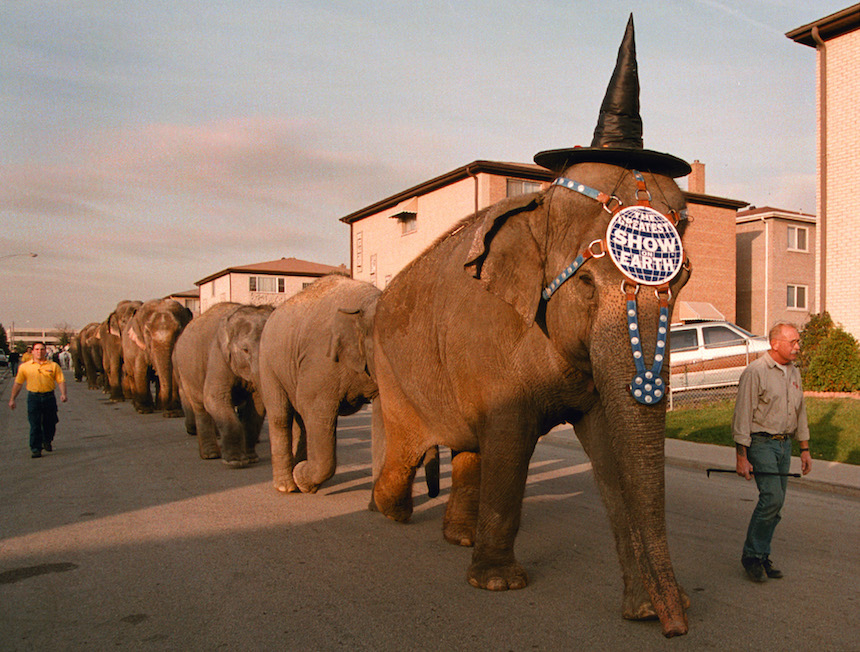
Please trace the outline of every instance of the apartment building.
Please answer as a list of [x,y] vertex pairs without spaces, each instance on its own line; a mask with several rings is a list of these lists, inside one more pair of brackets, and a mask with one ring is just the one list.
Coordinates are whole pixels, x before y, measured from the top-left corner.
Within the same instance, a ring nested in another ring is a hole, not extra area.
[[801,327],[807,322],[815,307],[815,249],[817,220],[813,215],[767,207],[752,207],[737,213],[736,257],[737,263],[737,324],[757,334],[766,334],[771,326],[778,321],[790,321]]
[[833,319],[856,337],[860,338],[860,304],[853,295],[856,278],[856,257],[860,247],[860,219],[856,207],[856,197],[860,179],[860,68],[860,3],[788,32],[786,36],[798,43],[815,49],[817,62],[817,124],[818,142],[817,165],[818,186],[816,211],[818,218],[815,243],[816,269],[815,279],[816,297],[814,312],[828,311]]
[[200,312],[204,312],[215,303],[230,301],[244,304],[259,305],[279,305],[317,279],[331,273],[338,273],[349,275],[349,271],[344,265],[333,266],[292,258],[282,258],[277,260],[227,268],[195,282],[199,289]]

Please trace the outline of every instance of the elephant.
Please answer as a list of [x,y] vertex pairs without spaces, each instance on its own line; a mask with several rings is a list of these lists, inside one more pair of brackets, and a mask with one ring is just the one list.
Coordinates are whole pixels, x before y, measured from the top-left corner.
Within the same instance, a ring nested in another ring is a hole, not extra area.
[[99,322],[92,322],[84,327],[77,335],[79,352],[86,376],[89,389],[98,389],[104,386],[104,373],[101,343],[98,337]]
[[[185,416],[187,432],[197,435],[200,458],[205,459],[221,458],[224,463],[234,468],[240,468],[259,461],[255,449],[266,412],[259,391],[259,346],[262,330],[274,307],[245,305],[229,302],[217,303],[192,321],[180,335],[173,352],[173,363]],[[217,440],[220,433],[220,448]]]
[[262,397],[268,414],[274,485],[278,491],[313,493],[336,472],[336,445],[335,438],[338,416],[352,414],[377,396],[377,386],[371,374],[372,356],[370,337],[376,302],[380,292],[374,285],[334,274],[323,277],[278,307],[267,322],[260,339],[260,374]]
[[99,327],[97,335],[101,346],[102,356],[102,365],[105,375],[105,391],[109,393],[111,402],[119,402],[131,397],[129,387],[123,387],[122,366],[122,331],[134,315],[137,309],[143,304],[139,301],[123,300],[117,304],[115,309]]
[[[173,350],[178,337],[193,317],[192,312],[175,300],[166,298],[146,301],[139,307],[122,332],[123,373],[130,388],[135,409],[141,414],[152,413],[155,408],[162,409],[165,417],[183,417],[178,388],[174,380],[172,357]],[[157,378],[157,402],[154,406],[150,390],[150,369]]]
[[72,358],[72,362],[73,374],[76,382],[82,382],[85,374],[84,364],[81,351],[79,334],[77,333],[71,337],[69,344],[69,352]]
[[[443,444],[462,452],[453,459],[452,490],[445,516],[444,535],[449,542],[475,546],[467,577],[472,586],[497,590],[523,588],[528,576],[514,555],[529,461],[539,437],[560,423],[571,423],[589,457],[611,522],[624,580],[622,615],[630,619],[660,618],[666,636],[686,633],[686,598],[676,581],[666,541],[664,498],[665,401],[650,406],[635,401],[628,389],[637,370],[631,348],[625,276],[598,247],[612,216],[599,201],[556,184],[544,191],[505,200],[457,224],[392,280],[378,300],[373,333],[373,352],[386,440],[384,463],[373,489],[373,503],[387,517],[406,522],[412,513],[412,484],[419,457],[432,445]],[[603,191],[606,200],[636,205],[640,188],[632,172],[613,164],[586,161],[567,167],[562,176]],[[644,357],[654,356],[658,346],[658,314],[668,295],[645,291],[638,294],[638,321]],[[658,190],[653,206],[665,213],[681,214],[686,201],[671,176],[644,172],[646,187]],[[542,293],[580,251],[592,258],[548,299]],[[671,282],[672,298],[690,275],[685,266]],[[668,364],[658,374],[665,384]]]

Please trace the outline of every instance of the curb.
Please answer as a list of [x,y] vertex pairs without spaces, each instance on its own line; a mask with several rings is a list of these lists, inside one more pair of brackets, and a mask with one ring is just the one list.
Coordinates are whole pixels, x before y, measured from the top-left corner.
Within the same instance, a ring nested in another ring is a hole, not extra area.
[[[809,476],[801,478],[789,478],[788,482],[794,488],[804,489],[856,498],[860,498],[860,466],[824,460],[813,460],[813,469]],[[729,464],[734,464],[734,452],[732,447],[698,443],[666,438],[666,464],[673,466],[704,471],[708,468],[716,467],[727,468]],[[541,438],[542,442],[552,445],[583,450],[571,426],[560,426]],[[799,458],[793,457],[792,467],[797,466],[799,471]]]

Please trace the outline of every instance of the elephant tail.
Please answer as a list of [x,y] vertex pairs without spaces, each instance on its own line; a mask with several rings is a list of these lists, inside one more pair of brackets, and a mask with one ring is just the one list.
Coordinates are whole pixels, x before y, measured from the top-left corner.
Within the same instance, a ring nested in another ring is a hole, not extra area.
[[429,498],[434,498],[438,496],[440,491],[440,455],[438,446],[433,446],[425,452],[423,462]]

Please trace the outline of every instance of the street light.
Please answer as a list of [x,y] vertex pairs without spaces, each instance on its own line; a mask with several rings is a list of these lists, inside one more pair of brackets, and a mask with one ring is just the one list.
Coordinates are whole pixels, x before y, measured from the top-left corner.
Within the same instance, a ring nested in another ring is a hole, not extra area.
[[38,254],[30,252],[32,253],[21,253],[9,254],[0,256],[0,260],[9,258],[22,256],[35,258]]

